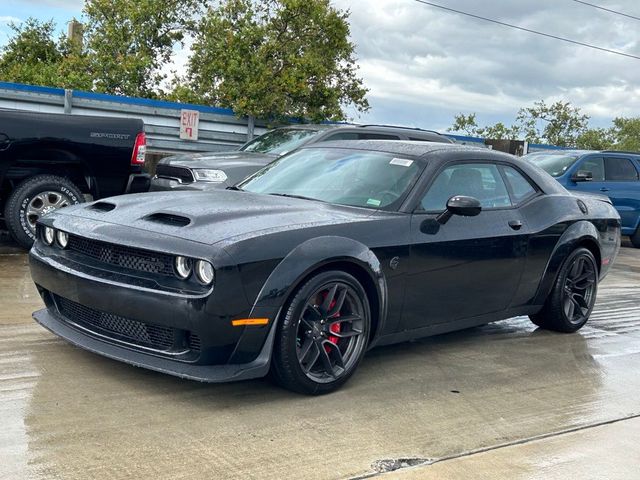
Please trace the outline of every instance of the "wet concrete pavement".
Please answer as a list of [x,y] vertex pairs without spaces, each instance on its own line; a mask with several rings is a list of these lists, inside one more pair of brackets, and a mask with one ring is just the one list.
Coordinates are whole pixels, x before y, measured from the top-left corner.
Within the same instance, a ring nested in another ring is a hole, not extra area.
[[[264,380],[222,385],[199,384],[128,366],[72,347],[32,322],[30,313],[42,305],[28,276],[27,256],[0,243],[0,479],[45,478],[205,478],[328,479],[368,477],[412,478],[640,478],[640,277],[640,251],[624,247],[613,271],[601,286],[596,309],[588,325],[575,335],[564,335],[537,330],[526,318],[516,318],[495,324],[369,352],[355,377],[338,393],[318,398],[302,397],[279,389]],[[411,464],[388,475],[380,472]]]

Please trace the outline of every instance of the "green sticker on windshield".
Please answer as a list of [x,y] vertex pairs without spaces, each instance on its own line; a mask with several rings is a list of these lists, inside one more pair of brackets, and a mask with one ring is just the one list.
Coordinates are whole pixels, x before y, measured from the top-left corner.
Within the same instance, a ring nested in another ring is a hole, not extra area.
[[368,204],[366,205],[377,206],[375,207],[380,206],[381,202],[380,200],[374,199],[368,199],[366,203]]

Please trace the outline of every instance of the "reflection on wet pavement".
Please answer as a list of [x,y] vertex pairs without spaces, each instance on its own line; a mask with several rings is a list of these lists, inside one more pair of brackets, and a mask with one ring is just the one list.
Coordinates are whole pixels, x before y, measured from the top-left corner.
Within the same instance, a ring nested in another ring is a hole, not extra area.
[[[0,478],[314,478],[346,478],[369,473],[378,460],[405,458],[432,460],[575,429],[617,420],[640,414],[640,308],[640,251],[624,248],[613,273],[601,285],[597,307],[589,324],[577,334],[565,335],[538,330],[524,317],[465,331],[371,351],[346,389],[321,398],[302,397],[279,389],[263,380],[221,385],[199,384],[128,366],[72,347],[32,322],[29,314],[42,305],[29,278],[25,254],[0,255],[0,448]],[[532,451],[514,449],[509,461],[515,466],[508,478],[541,478],[523,457]],[[557,453],[571,460],[572,449]]]

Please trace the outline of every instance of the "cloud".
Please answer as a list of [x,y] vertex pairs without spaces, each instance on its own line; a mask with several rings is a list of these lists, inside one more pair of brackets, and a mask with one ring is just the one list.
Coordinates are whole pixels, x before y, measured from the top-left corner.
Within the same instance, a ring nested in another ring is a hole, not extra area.
[[[421,117],[415,110],[434,111],[433,121],[420,126],[431,127],[442,124],[444,116],[463,111],[510,122],[518,108],[540,99],[570,101],[602,124],[619,115],[636,115],[640,108],[640,61],[582,47],[447,12],[409,0],[376,0],[374,9],[369,0],[334,0],[334,5],[341,9],[349,9],[352,39],[356,45],[362,77],[370,90],[371,116],[395,123],[410,123]],[[587,43],[640,55],[637,21],[599,11],[578,3],[543,0],[528,2],[455,0],[438,3],[460,10]],[[619,0],[612,8],[631,14],[640,14],[635,0]],[[394,102],[404,108],[389,108]]]
[[0,16],[0,24],[19,23],[21,23],[21,20],[19,18],[12,16]]

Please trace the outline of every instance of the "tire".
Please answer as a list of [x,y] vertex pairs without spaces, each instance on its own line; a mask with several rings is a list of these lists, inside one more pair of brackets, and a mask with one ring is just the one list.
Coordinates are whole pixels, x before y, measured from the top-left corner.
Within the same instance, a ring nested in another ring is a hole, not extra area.
[[639,225],[635,232],[630,238],[632,245],[636,248],[640,248],[640,227]]
[[82,192],[70,181],[63,177],[51,175],[38,175],[23,181],[11,194],[5,207],[5,220],[9,233],[18,244],[27,249],[31,248],[35,238],[35,222],[41,217],[59,208],[70,205],[81,203],[84,199]]
[[554,286],[541,311],[534,315],[529,315],[532,322],[542,328],[567,333],[571,333],[580,329],[587,321],[593,309],[597,293],[599,271],[594,255],[587,248],[577,248],[567,257],[558,273]]
[[363,357],[368,343],[371,321],[369,301],[362,285],[351,275],[342,271],[325,271],[316,275],[302,285],[292,296],[279,320],[270,373],[277,383],[287,389],[303,394],[318,395],[332,392],[339,388],[352,376]]

